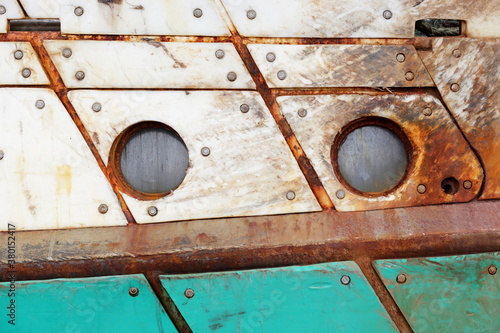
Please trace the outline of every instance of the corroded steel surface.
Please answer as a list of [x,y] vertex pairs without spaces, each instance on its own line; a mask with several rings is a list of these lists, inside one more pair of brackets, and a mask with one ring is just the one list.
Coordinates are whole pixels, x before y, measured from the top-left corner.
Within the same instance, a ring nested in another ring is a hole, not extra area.
[[485,172],[485,184],[480,199],[500,199],[500,91],[498,86],[500,78],[500,38],[485,39],[455,38],[440,38],[433,40],[431,51],[419,51],[422,59],[435,82],[444,101],[468,140],[477,152],[484,166]]

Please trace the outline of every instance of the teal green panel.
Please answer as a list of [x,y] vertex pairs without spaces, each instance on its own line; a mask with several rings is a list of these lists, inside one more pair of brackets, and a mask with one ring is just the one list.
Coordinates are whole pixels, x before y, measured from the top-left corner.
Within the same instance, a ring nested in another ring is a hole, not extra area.
[[[500,267],[498,252],[480,254],[443,257],[375,261],[374,265],[380,276],[415,332],[430,332],[496,333],[500,332],[500,302],[499,273],[491,274],[488,269],[492,264],[496,269]],[[396,278],[401,275],[399,280],[404,283],[398,283]],[[491,267],[490,272],[495,273],[495,269]]]
[[[185,275],[160,276],[161,282],[194,332],[222,332],[235,333],[264,332],[269,333],[284,332],[289,333],[298,332],[302,333],[325,332],[397,332],[390,318],[357,265],[352,262],[340,262],[306,266],[300,266],[255,270]],[[340,282],[343,275],[350,276],[350,283],[345,285]],[[195,292],[192,298],[185,297],[185,292],[189,288]]]
[[[8,283],[0,283],[0,303],[3,310],[0,323],[0,332],[72,333],[103,332],[109,333],[118,332],[148,333],[157,332],[178,332],[153,292],[149,284],[143,275],[128,275],[75,279],[59,279],[53,280],[16,282],[14,287],[16,295],[12,295],[12,286]],[[6,315],[11,311],[7,309],[11,299],[15,299],[15,326],[9,323],[10,318]],[[131,287],[138,288],[139,292],[135,297],[130,296],[129,291]]]

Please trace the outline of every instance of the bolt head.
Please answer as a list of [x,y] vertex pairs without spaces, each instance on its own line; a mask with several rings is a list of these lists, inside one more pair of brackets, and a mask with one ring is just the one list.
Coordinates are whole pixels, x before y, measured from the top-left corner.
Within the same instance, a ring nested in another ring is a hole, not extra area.
[[35,106],[39,109],[43,109],[45,106],[45,102],[42,100],[37,100],[35,104]]
[[0,5],[0,15],[2,15],[6,13],[6,7],[2,5]]
[[237,74],[234,72],[229,72],[227,75],[227,79],[232,82],[234,82],[237,78]]
[[286,194],[286,198],[289,200],[294,200],[296,195],[295,196],[295,192],[293,191],[288,191]]
[[203,147],[201,150],[201,152],[202,156],[206,156],[205,157],[209,156],[211,152],[209,148],[207,147]]
[[157,207],[153,206],[149,206],[151,207],[148,207],[147,211],[150,216],[156,216],[158,214],[158,210]]
[[14,53],[14,57],[17,61],[18,60],[22,59],[24,54],[23,53],[21,50],[16,50]]
[[108,211],[108,206],[105,204],[101,204],[98,208],[99,213],[104,214],[106,214]]
[[75,75],[75,78],[80,81],[84,79],[85,77],[85,73],[82,71],[77,71]]
[[391,11],[389,10],[385,10],[383,13],[383,17],[388,20],[392,18],[393,15]]
[[1,161],[4,157],[4,153],[1,149],[0,151],[0,159]]
[[411,81],[414,80],[415,76],[413,72],[409,71],[405,73],[405,78],[407,81]]
[[299,117],[306,117],[307,115],[307,110],[305,109],[299,109],[297,113],[298,113]]
[[76,7],[74,10],[74,14],[77,16],[82,16],[84,14],[84,10],[83,8],[79,6],[80,7]]
[[402,53],[398,53],[396,57],[396,60],[401,63],[405,61],[406,58],[404,54]]
[[215,54],[216,58],[220,59],[224,58],[225,54],[225,52],[223,50],[219,49],[217,50],[216,50]]
[[266,59],[269,62],[274,62],[276,59],[276,55],[274,53],[270,52],[268,54],[267,52]]
[[185,297],[188,298],[193,298],[195,293],[194,294],[194,290],[190,288],[189,288],[185,290],[184,293]]
[[72,55],[72,50],[69,48],[64,48],[62,52],[63,57],[68,58],[70,58]]
[[407,278],[405,274],[399,274],[396,279],[396,281],[400,284],[402,284],[406,282],[407,280]]
[[129,287],[129,295],[133,297],[134,297],[138,296],[139,292],[139,289],[135,287],[131,287],[130,289]]
[[468,180],[467,180],[463,182],[463,187],[466,189],[471,189],[472,187],[472,182]]
[[31,70],[27,68],[24,68],[22,71],[22,76],[25,78],[29,78],[31,75]]
[[493,265],[490,265],[488,268],[488,273],[491,275],[495,275],[497,272],[497,267]]
[[452,85],[451,83],[450,89],[454,92],[456,92],[460,90],[460,88],[459,84],[455,83],[453,83]]
[[344,199],[346,195],[345,191],[341,189],[339,190],[337,190],[336,193],[336,197],[339,199]]
[[248,113],[250,109],[249,105],[245,104],[241,104],[243,105],[240,105],[240,111],[243,113]]
[[349,276],[345,275],[343,275],[340,280],[343,285],[347,285],[350,284],[351,280],[351,278]]
[[287,76],[287,75],[286,71],[282,70],[281,70],[277,72],[277,76],[279,80],[285,80]]
[[417,192],[421,194],[425,193],[426,191],[426,186],[423,184],[419,184],[417,187]]
[[193,16],[197,18],[201,18],[203,14],[202,10],[200,8],[196,8],[193,12]]
[[247,11],[247,17],[250,21],[251,20],[255,19],[257,15],[255,10],[251,10]]
[[423,114],[426,116],[431,116],[432,114],[432,109],[428,107],[426,107],[425,109],[424,107]]
[[102,106],[101,103],[97,102],[95,102],[94,104],[93,102],[92,109],[95,112],[100,112],[102,110]]
[[460,58],[461,56],[462,55],[460,50],[458,49],[456,49],[452,51],[452,55],[457,58]]

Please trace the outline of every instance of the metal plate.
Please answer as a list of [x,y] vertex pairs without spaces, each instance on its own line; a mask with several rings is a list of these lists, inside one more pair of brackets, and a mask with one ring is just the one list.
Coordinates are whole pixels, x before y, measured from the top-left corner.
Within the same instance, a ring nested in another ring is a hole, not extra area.
[[[109,41],[69,41],[53,40],[43,42],[45,46],[63,79],[66,86],[70,88],[176,88],[255,89],[255,85],[233,45],[228,43],[178,43]],[[67,58],[63,56],[62,51],[67,48],[71,49],[71,56]],[[223,50],[224,56],[220,59],[216,57],[216,50]],[[78,71],[84,72],[84,78],[80,80],[75,76]],[[235,80],[230,82],[229,73],[235,73]]]
[[[381,278],[415,332],[479,332],[492,333],[500,331],[500,321],[498,316],[500,312],[500,272],[492,276],[487,269],[492,265],[500,269],[499,252],[469,255],[429,258],[404,259],[396,260],[380,260],[373,263]],[[398,275],[400,280],[405,282],[397,283]]]
[[[1,219],[6,222],[0,226],[0,230],[7,230],[7,221],[15,225],[17,230],[23,230],[121,225],[127,225],[126,220],[117,198],[82,136],[57,97],[50,89],[0,89],[0,99],[2,103],[0,107],[0,150],[5,154],[0,161],[0,200],[2,204]],[[98,209],[101,204],[108,205],[106,214],[99,213]]]
[[[160,276],[161,282],[194,332],[317,332],[363,332],[367,331],[386,332],[397,332],[397,330],[358,266],[353,262],[339,262],[307,266],[301,266],[242,271],[201,274]],[[190,298],[185,296],[190,294],[186,289],[191,289],[195,295]],[[343,276],[344,281],[349,283],[345,285],[340,281]]]
[[[15,282],[15,297],[8,298],[10,282],[0,284],[0,302],[10,307],[10,300],[15,299],[15,326],[8,323],[9,315],[0,322],[0,331],[5,332],[94,332],[98,331],[115,332],[178,332],[158,300],[145,277],[141,275],[130,275],[126,276],[114,276],[74,279],[62,279],[38,281]],[[129,288],[138,288],[138,294],[134,297],[129,294]],[[9,314],[10,309],[3,311]]]
[[[94,141],[96,147],[104,160],[108,164],[111,145],[118,135],[131,125],[145,121],[161,122],[173,128],[183,139],[189,151],[190,166],[183,182],[173,193],[155,201],[140,200],[124,194],[125,199],[137,222],[144,223],[218,217],[278,214],[321,210],[289,149],[264,103],[258,93],[230,91],[71,91],[68,96]],[[149,206],[156,206],[159,213],[155,216],[149,216],[147,211]],[[98,113],[91,111],[94,102],[101,102],[102,110]],[[205,147],[210,148],[210,155],[205,157],[200,151]],[[249,105],[249,112],[243,113],[239,107],[243,104]],[[293,191],[295,195],[292,201],[286,198],[289,191]]]
[[18,0],[27,14],[31,18],[60,18],[60,4],[67,2],[64,0]]
[[[428,94],[394,94],[376,95],[350,94],[348,95],[323,95],[278,97],[277,100],[283,113],[286,117],[305,152],[319,176],[337,210],[344,211],[364,210],[423,205],[451,202],[462,202],[471,200],[477,196],[483,180],[483,171],[478,160],[438,99]],[[364,117],[377,117],[389,119],[399,125],[409,140],[413,148],[409,155],[413,161],[403,182],[391,192],[377,196],[367,196],[349,190],[336,176],[331,161],[331,149],[337,135],[347,124]],[[461,183],[467,180],[471,182],[471,189],[465,189],[460,185],[457,193],[453,195],[444,193],[441,187],[442,180],[452,176]],[[421,194],[416,190],[420,184],[426,185],[425,193]],[[304,108],[307,112],[307,117],[300,117],[297,112]],[[431,108],[432,116],[424,116],[425,108]],[[338,190],[344,191],[344,197],[339,200],[339,196]]]
[[422,19],[454,19],[465,20],[467,24],[466,35],[480,37],[493,36],[500,36],[497,23],[500,15],[500,5],[498,1],[482,0],[466,0],[458,2],[454,0],[434,1],[394,0],[357,0],[353,1],[335,0],[318,0],[313,2],[306,0],[276,0],[272,1],[250,0],[246,1],[236,0],[222,0],[222,1],[238,31],[244,36],[267,37],[328,37],[332,38],[345,37],[383,37],[406,38],[414,36],[415,22]]
[[[0,60],[2,64],[0,67],[0,85],[42,85],[49,84],[49,80],[44,71],[37,55],[29,42],[0,42]],[[21,59],[15,59],[15,52],[19,50],[22,52]],[[26,72],[22,72],[25,70],[29,70]]]
[[[289,87],[420,87],[435,86],[432,81],[413,46],[409,45],[400,46],[396,45],[292,45],[252,44],[247,46],[270,87],[284,88]],[[267,58],[274,59],[270,62]]]
[[[105,34],[128,35],[182,35],[205,36],[225,36],[230,35],[229,31],[212,0],[171,0],[167,1],[149,0],[136,0],[132,3],[121,0],[71,0],[62,2],[60,9],[61,29],[62,33],[79,34]],[[77,7],[83,8],[83,14],[78,16],[74,13]],[[196,8],[201,10],[201,16],[197,18],[199,12],[195,13]]]
[[0,0],[0,5],[4,7],[6,11],[5,12],[4,14],[0,15],[0,19],[1,17],[5,17],[8,19],[20,19],[25,17],[25,16],[22,9],[19,5],[19,3],[15,0]]
[[433,40],[431,52],[420,51],[423,60],[437,86],[444,101],[469,141],[478,153],[484,165],[486,178],[484,190],[481,195],[481,199],[487,199],[500,198],[500,92],[497,85],[500,80],[500,39],[487,39],[442,38]]

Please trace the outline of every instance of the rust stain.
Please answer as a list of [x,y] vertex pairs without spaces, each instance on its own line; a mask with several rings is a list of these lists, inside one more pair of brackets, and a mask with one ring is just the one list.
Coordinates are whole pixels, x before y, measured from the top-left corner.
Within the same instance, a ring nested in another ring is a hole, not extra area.
[[56,170],[57,180],[57,193],[59,194],[63,194],[68,197],[71,195],[72,183],[72,170],[70,166],[68,165],[59,165],[61,166],[57,166]]
[[98,2],[99,3],[107,5],[122,4],[123,0],[97,0]]
[[159,42],[151,41],[147,41],[148,44],[153,46],[157,48],[162,48],[167,56],[171,58],[174,62],[174,68],[185,68],[188,66],[182,62],[181,62],[173,56],[173,55],[167,48],[163,43]]

